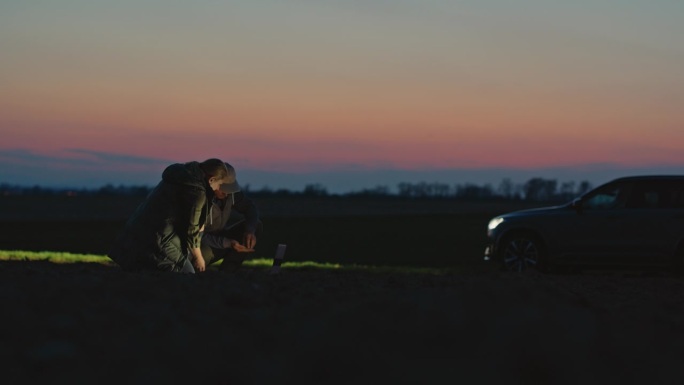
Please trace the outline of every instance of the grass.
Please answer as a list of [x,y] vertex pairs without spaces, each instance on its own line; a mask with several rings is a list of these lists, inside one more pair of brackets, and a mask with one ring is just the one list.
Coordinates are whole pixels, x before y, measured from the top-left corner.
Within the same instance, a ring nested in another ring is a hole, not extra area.
[[[381,273],[424,274],[430,274],[437,275],[457,272],[458,269],[452,268],[447,269],[441,268],[408,267],[398,266],[377,266],[352,264],[346,265],[334,263],[326,263],[310,261],[305,261],[301,262],[286,262],[280,267],[283,269],[302,270],[326,270],[359,271]],[[103,255],[70,253],[66,252],[44,251],[0,250],[0,261],[46,261],[52,263],[96,263],[113,266],[116,266],[109,258]],[[249,267],[266,269],[272,267],[272,259],[252,259],[244,261],[244,265]]]
[[102,264],[113,265],[113,262],[103,255],[85,254],[78,254],[65,252],[45,251],[36,252],[34,251],[8,250],[0,250],[0,261],[47,261],[53,263],[100,263]]
[[[443,274],[447,272],[453,272],[454,269],[427,268],[419,267],[389,266],[378,266],[350,264],[346,265],[333,263],[326,263],[310,261],[302,262],[287,262],[283,263],[282,268],[288,269],[307,270],[334,270],[357,271],[370,271],[380,273],[407,273],[430,274]],[[272,264],[272,259],[254,259],[245,261],[243,264],[247,266],[269,268]]]

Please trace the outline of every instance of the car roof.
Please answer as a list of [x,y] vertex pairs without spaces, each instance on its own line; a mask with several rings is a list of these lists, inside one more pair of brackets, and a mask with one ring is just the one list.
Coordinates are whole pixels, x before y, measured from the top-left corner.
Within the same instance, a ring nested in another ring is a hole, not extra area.
[[658,180],[684,180],[684,175],[639,175],[635,176],[630,176],[618,178],[613,181],[641,181],[645,180],[649,181]]

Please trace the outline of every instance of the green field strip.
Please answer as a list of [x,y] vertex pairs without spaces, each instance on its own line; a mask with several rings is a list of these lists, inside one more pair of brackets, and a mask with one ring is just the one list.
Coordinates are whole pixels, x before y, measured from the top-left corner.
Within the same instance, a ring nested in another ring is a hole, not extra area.
[[[286,262],[282,264],[281,269],[300,270],[327,270],[358,271],[380,273],[430,274],[435,274],[437,275],[456,272],[451,268],[447,269],[414,267],[393,266],[351,265],[345,265],[332,263],[309,261],[296,262]],[[70,253],[66,252],[44,251],[0,250],[0,261],[44,261],[52,263],[97,263],[107,265],[115,266],[116,264],[104,255]],[[249,259],[244,261],[244,266],[248,267],[268,269],[272,266],[273,260],[262,258],[260,259]]]

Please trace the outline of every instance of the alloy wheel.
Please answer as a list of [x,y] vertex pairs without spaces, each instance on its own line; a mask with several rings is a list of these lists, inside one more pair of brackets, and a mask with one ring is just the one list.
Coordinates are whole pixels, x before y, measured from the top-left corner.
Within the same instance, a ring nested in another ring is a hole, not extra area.
[[505,243],[505,248],[503,254],[503,261],[505,270],[521,272],[529,268],[538,268],[540,257],[540,252],[538,244],[534,240],[523,237],[518,237],[512,239]]

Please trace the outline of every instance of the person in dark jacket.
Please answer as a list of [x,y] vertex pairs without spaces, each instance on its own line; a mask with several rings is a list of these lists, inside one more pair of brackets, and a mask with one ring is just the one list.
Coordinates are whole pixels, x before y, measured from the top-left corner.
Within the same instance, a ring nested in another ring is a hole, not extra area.
[[220,271],[235,271],[241,266],[247,253],[252,252],[262,231],[263,226],[259,219],[259,213],[257,207],[252,200],[247,197],[238,184],[235,170],[230,164],[226,163],[228,173],[227,182],[221,185],[220,189],[212,199],[210,205],[209,215],[205,224],[205,230],[201,240],[201,250],[207,266],[218,261],[222,260]]
[[205,270],[205,263],[200,249],[201,232],[207,217],[211,199],[219,193],[220,186],[228,181],[228,171],[224,162],[218,159],[209,159],[203,162],[193,162],[172,164],[163,171],[162,180],[151,192],[131,216],[109,252],[109,257],[127,271],[144,270],[153,270],[192,273]]

